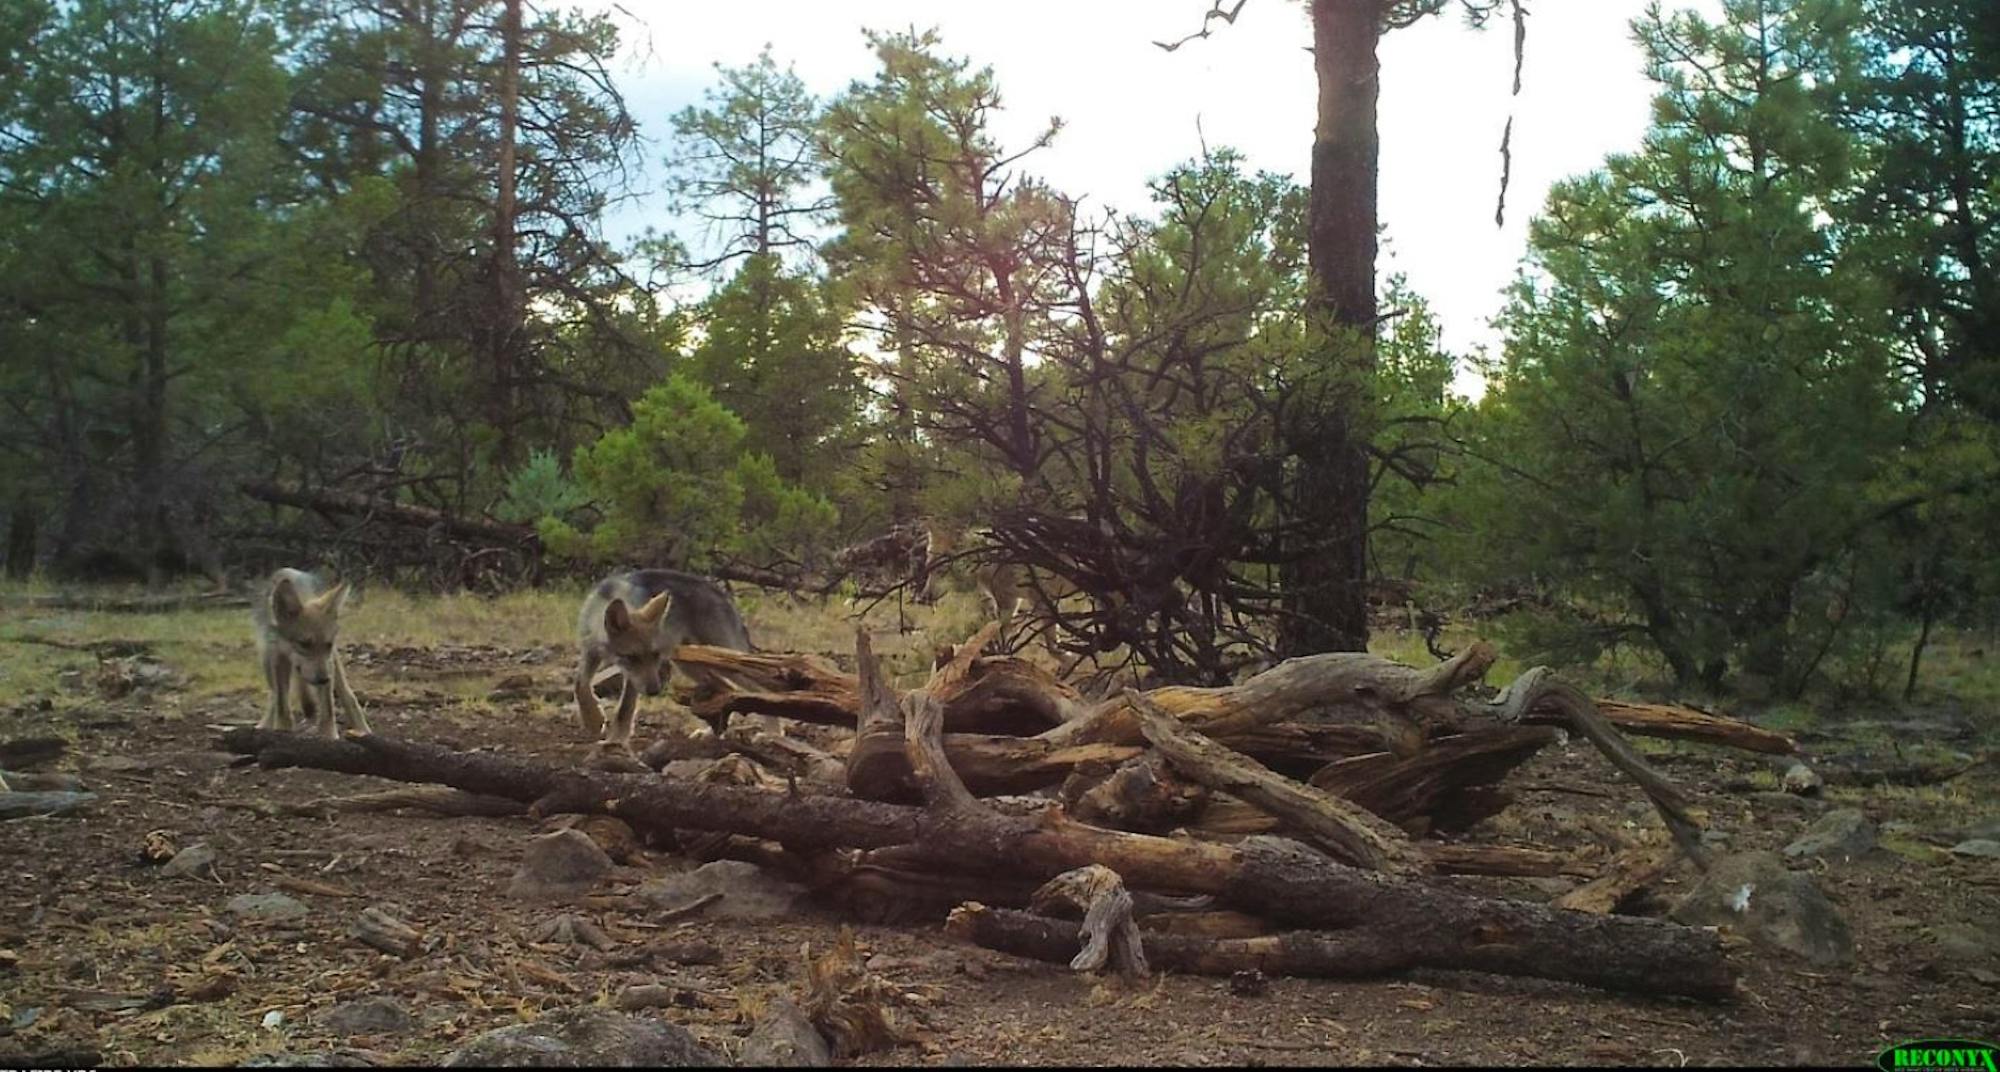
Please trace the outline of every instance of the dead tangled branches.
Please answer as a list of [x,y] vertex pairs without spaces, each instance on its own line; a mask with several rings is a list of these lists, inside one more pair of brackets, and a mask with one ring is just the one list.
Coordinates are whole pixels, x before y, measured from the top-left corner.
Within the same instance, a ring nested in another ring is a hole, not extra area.
[[[983,655],[997,622],[951,652],[917,690],[890,686],[862,632],[855,678],[804,657],[690,649],[698,689],[684,697],[713,716],[774,708],[856,728],[785,779],[715,780],[564,770],[489,753],[469,754],[375,736],[340,742],[245,728],[228,732],[225,744],[270,766],[307,766],[423,782],[530,804],[530,814],[614,814],[638,830],[793,871],[835,904],[901,900],[917,917],[950,914],[952,934],[1000,950],[1094,968],[1360,976],[1432,966],[1569,980],[1612,989],[1720,998],[1733,992],[1732,973],[1715,933],[1608,913],[1613,904],[1672,864],[1655,851],[1624,856],[1559,908],[1472,896],[1430,881],[1439,872],[1557,875],[1576,863],[1530,847],[1445,844],[1426,838],[1505,807],[1504,774],[1555,738],[1549,720],[1583,732],[1657,805],[1669,823],[1692,822],[1681,794],[1625,746],[1610,721],[1545,674],[1528,674],[1493,703],[1459,698],[1495,657],[1483,644],[1427,671],[1352,652],[1293,659],[1241,684],[1215,688],[1167,687],[1086,703],[1008,657]],[[1673,729],[1725,737],[1717,718],[1692,712]],[[960,726],[1040,723],[1038,733],[969,733]],[[810,999],[813,1021],[835,1038],[834,1018]],[[860,1037],[903,1029],[873,1021],[852,1025]],[[840,991],[828,960],[819,991]]]

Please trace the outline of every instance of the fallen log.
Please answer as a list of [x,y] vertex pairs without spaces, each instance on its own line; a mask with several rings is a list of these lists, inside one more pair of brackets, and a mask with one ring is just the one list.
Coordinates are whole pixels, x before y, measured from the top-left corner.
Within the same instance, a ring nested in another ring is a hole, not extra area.
[[566,771],[490,753],[467,753],[375,735],[342,741],[239,727],[224,734],[223,745],[268,767],[299,766],[451,786],[471,792],[532,801],[537,814],[606,813],[647,827],[720,831],[797,844],[862,848],[906,846],[933,869],[1045,878],[1092,863],[1111,867],[1133,888],[1214,895],[1224,904],[1295,928],[1313,930],[1349,927],[1421,943],[1439,961],[1456,968],[1566,980],[1610,989],[1716,998],[1731,992],[1732,974],[1716,932],[1652,920],[1559,912],[1540,905],[1492,899],[1350,868],[1311,851],[1258,839],[1230,846],[1101,830],[1054,815],[1018,818],[982,808],[951,810],[675,781],[654,776]]
[[[1468,945],[1449,931],[1368,929],[1351,931],[1297,931],[1246,938],[1203,938],[1148,932],[1145,938],[1146,955],[1153,968],[1174,972],[1226,976],[1250,970],[1276,975],[1334,978],[1366,978],[1425,968],[1492,970],[1511,959],[1503,946]],[[1070,963],[1082,947],[1073,922],[970,903],[954,911],[946,922],[946,933],[981,947],[1053,963]],[[1569,955],[1580,960],[1603,958],[1626,960],[1633,955],[1615,935],[1583,934]],[[1660,990],[1713,999],[1729,996],[1733,988],[1724,975],[1709,975],[1700,980],[1659,980]]]

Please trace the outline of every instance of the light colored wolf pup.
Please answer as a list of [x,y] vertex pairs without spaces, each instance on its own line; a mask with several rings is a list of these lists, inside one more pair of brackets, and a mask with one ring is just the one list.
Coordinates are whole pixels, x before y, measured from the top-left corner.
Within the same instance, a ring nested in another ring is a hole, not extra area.
[[[752,645],[740,614],[726,590],[707,578],[671,570],[649,569],[620,573],[604,579],[587,595],[578,617],[579,663],[574,683],[579,719],[586,734],[602,736],[602,746],[629,748],[639,694],[658,696],[671,674],[671,654],[684,642],[749,651]],[[611,724],[607,727],[593,689],[594,678],[609,665],[624,676],[622,693]]]
[[336,700],[358,733],[373,733],[348,683],[336,645],[339,616],[351,587],[344,582],[328,590],[319,576],[287,567],[274,572],[264,595],[253,601],[252,611],[261,665],[271,692],[270,707],[257,728],[287,730],[294,728],[290,704],[294,682],[303,718],[316,718],[315,732],[332,740],[339,737],[333,706]]

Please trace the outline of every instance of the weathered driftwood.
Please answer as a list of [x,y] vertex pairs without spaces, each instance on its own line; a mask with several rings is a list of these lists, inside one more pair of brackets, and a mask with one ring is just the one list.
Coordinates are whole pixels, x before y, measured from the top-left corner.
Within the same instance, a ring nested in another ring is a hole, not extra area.
[[[810,723],[856,727],[862,702],[858,678],[813,655],[740,652],[701,645],[683,645],[675,655],[676,666],[693,682],[676,692],[679,700],[713,726],[734,713],[782,716]],[[1013,657],[993,656],[973,659],[962,676],[937,697],[945,706],[945,724],[948,732],[1029,736],[1082,715],[1086,707],[1078,694],[1037,665]]]
[[1149,974],[1139,927],[1135,920],[1133,899],[1116,873],[1097,864],[1059,874],[1037,890],[1031,902],[1031,911],[1046,916],[1059,916],[1082,921],[1077,933],[1084,946],[1069,965],[1074,971],[1099,972],[1107,963],[1113,964],[1121,976],[1134,979]]
[[[1789,736],[1738,720],[1678,705],[1654,704],[1599,698],[1595,702],[1598,709],[1610,723],[1623,732],[1660,738],[1689,740],[1767,754],[1788,755],[1796,753],[1797,745]],[[1545,716],[1530,715],[1527,720],[1536,721]]]
[[350,931],[351,936],[362,943],[395,956],[407,959],[421,951],[423,940],[422,932],[391,915],[378,905],[362,911]]
[[1141,729],[1153,746],[1183,773],[1216,791],[1226,792],[1252,804],[1305,834],[1315,843],[1345,861],[1367,869],[1403,875],[1420,874],[1428,869],[1424,859],[1401,830],[1369,811],[1331,793],[1287,779],[1171,719],[1138,692],[1127,689],[1125,698],[1139,713]]
[[[1477,644],[1451,661],[1429,670],[1410,668],[1370,654],[1337,653],[1293,659],[1238,685],[1219,688],[1168,687],[1146,693],[1152,701],[1205,734],[1288,775],[1302,775],[1334,759],[1380,751],[1411,750],[1413,725],[1434,736],[1457,729],[1466,713],[1450,694],[1481,676],[1493,660],[1492,648]],[[676,658],[696,684],[681,699],[709,722],[733,712],[780,715],[818,724],[856,726],[861,708],[856,677],[815,656],[741,652],[684,644]],[[947,733],[1038,734],[1058,744],[1088,740],[1140,744],[1143,740],[1129,706],[1121,698],[1091,706],[1036,665],[1002,655],[975,659],[963,694],[946,700]],[[1600,699],[1595,702],[1606,720],[1624,732],[1782,754],[1796,751],[1789,737],[1733,719],[1679,706]],[[1528,711],[1522,721],[1566,724],[1564,714]]]
[[[1083,820],[1104,827],[1146,833],[1164,833],[1196,821],[1212,801],[1208,787],[1187,778],[1156,753],[1149,752],[1125,762],[1093,785],[1075,787],[1080,791],[1068,794],[1072,813]],[[1270,819],[1273,829],[1277,820]]]
[[1602,715],[1593,700],[1557,678],[1547,667],[1535,667],[1524,673],[1489,704],[1479,704],[1502,722],[1517,722],[1536,712],[1559,720],[1590,740],[1611,764],[1635,782],[1654,805],[1681,852],[1705,871],[1711,856],[1701,841],[1699,826],[1688,812],[1689,801],[1679,788],[1655,771]]
[[1111,867],[1133,888],[1213,894],[1224,904],[1290,927],[1312,930],[1359,927],[1391,946],[1405,934],[1424,956],[1395,960],[1394,968],[1433,962],[1470,970],[1561,979],[1612,989],[1716,997],[1729,993],[1732,975],[1716,933],[1648,919],[1594,916],[1469,894],[1350,868],[1311,851],[1258,841],[1229,846],[1101,830],[1056,816],[1014,817],[981,807],[952,810],[683,782],[652,776],[565,771],[489,753],[463,753],[383,736],[331,741],[290,733],[239,728],[224,734],[224,745],[267,766],[301,766],[428,783],[534,802],[537,812],[613,813],[639,826],[714,830],[807,845],[877,848],[904,846],[934,869],[1045,878],[1092,863]]
[[1486,790],[1555,740],[1555,731],[1544,727],[1487,726],[1430,741],[1422,752],[1409,758],[1381,752],[1338,760],[1312,775],[1308,784],[1351,801],[1394,823],[1427,820],[1423,825],[1446,830],[1464,829],[1502,809],[1508,801],[1506,795]]

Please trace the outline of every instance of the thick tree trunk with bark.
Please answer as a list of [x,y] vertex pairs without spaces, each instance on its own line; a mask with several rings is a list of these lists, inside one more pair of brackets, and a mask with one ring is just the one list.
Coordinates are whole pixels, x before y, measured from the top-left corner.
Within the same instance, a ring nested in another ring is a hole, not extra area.
[[1324,329],[1325,394],[1303,415],[1288,445],[1298,464],[1286,520],[1311,536],[1292,536],[1283,576],[1287,615],[1281,624],[1281,649],[1288,654],[1365,650],[1368,636],[1366,602],[1369,471],[1366,407],[1374,365],[1376,294],[1379,43],[1382,28],[1380,0],[1310,0],[1318,100],[1307,227],[1313,285],[1312,310]]

